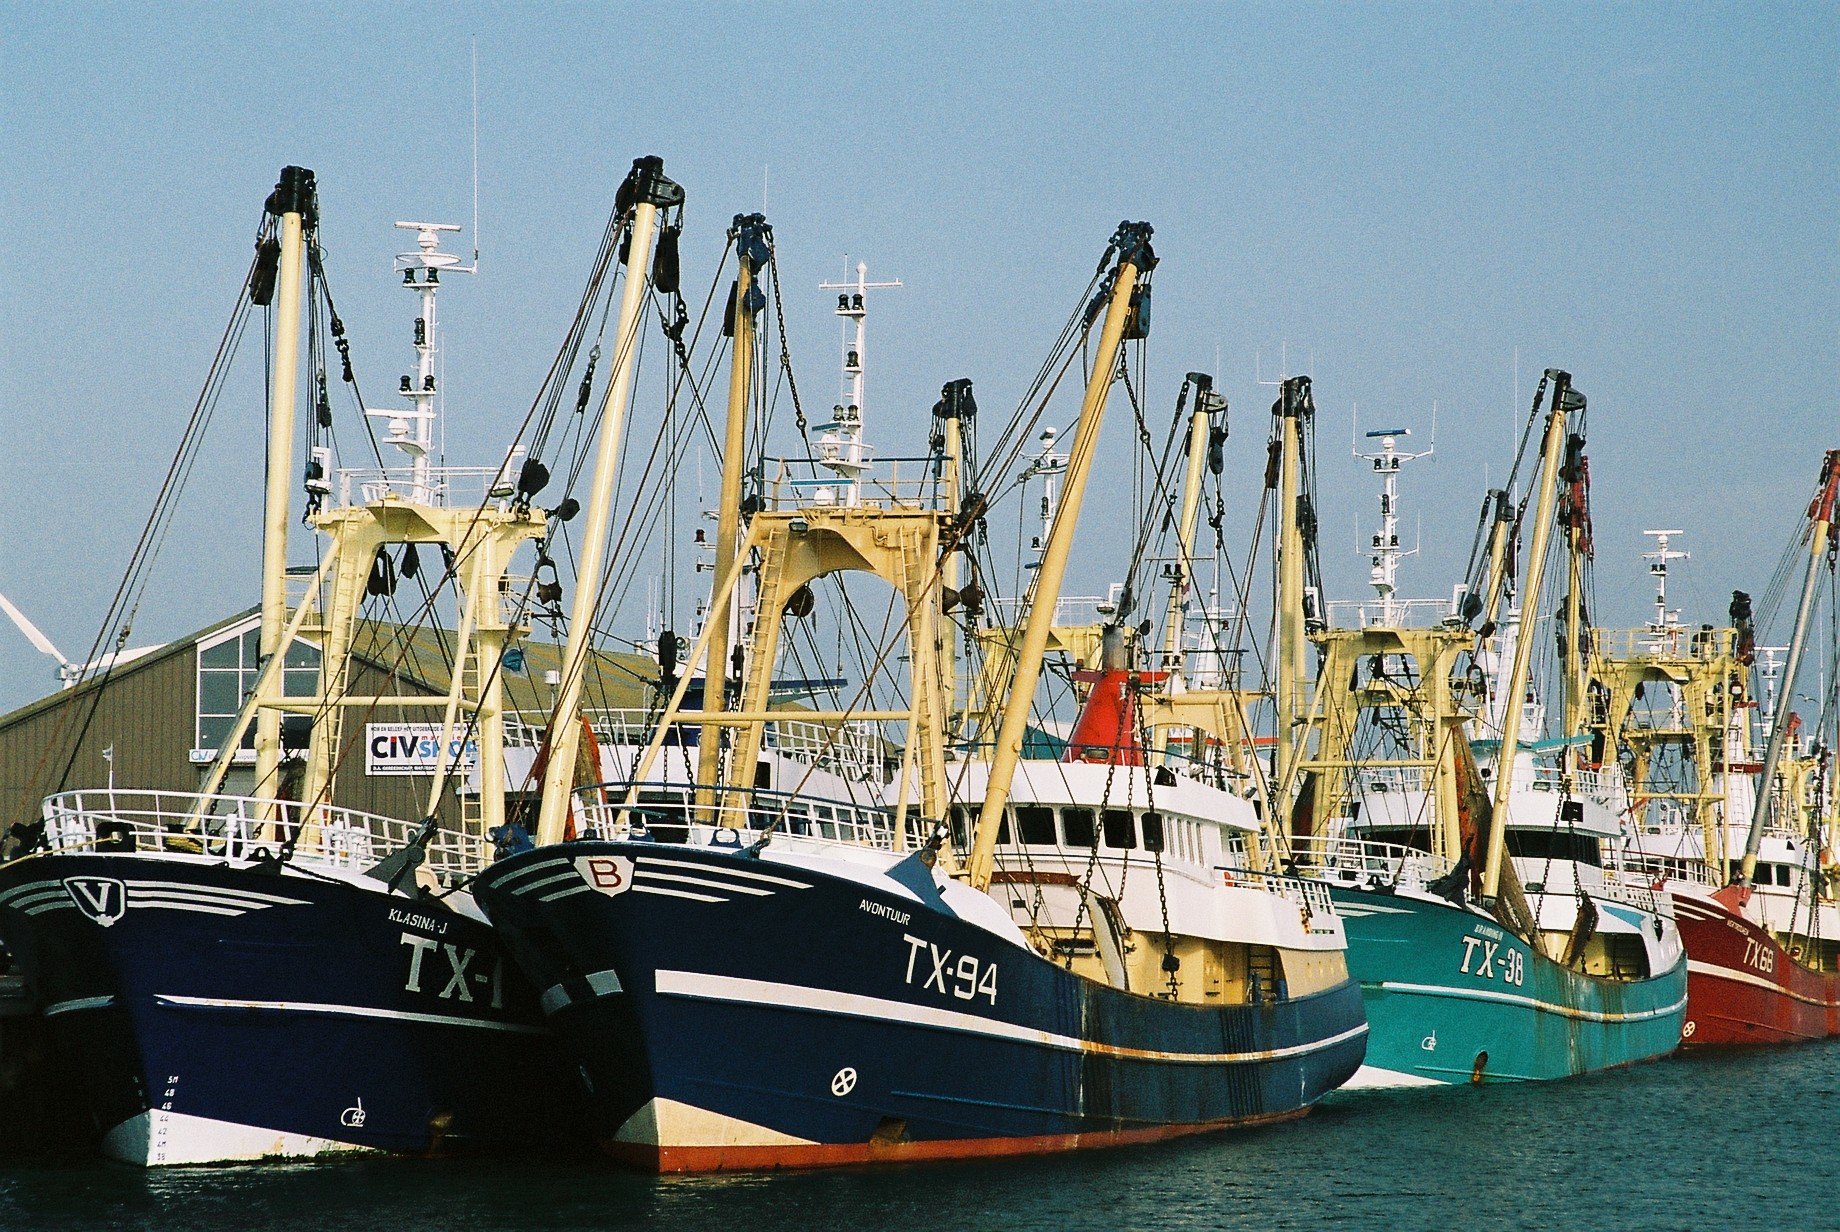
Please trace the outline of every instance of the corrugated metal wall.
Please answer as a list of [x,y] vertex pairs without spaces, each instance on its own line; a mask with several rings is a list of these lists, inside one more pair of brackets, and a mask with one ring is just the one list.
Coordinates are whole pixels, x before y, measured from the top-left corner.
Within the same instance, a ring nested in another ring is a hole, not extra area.
[[70,764],[63,786],[70,789],[101,787],[109,781],[109,765],[101,754],[112,745],[115,782],[120,786],[149,790],[195,791],[199,773],[188,758],[195,734],[196,646],[188,643],[118,670],[104,685],[72,691],[28,709],[0,730],[0,828],[38,818],[42,797],[57,787],[66,763]]

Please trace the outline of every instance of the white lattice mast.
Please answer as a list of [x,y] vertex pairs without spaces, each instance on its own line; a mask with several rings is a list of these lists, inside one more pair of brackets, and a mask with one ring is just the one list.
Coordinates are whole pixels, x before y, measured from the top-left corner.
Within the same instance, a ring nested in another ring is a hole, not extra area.
[[1032,538],[1030,549],[1032,559],[1024,564],[1024,568],[1033,568],[1038,565],[1058,507],[1057,478],[1067,472],[1068,456],[1056,450],[1057,433],[1053,426],[1044,427],[1039,437],[1040,450],[1022,475],[1024,479],[1040,477],[1045,481],[1039,506],[1040,532]]
[[872,290],[897,289],[904,285],[898,280],[868,282],[866,262],[857,262],[855,281],[820,283],[820,289],[839,292],[836,313],[842,324],[842,377],[840,397],[831,422],[819,425],[819,461],[845,481],[843,504],[854,505],[858,499],[858,482],[873,462],[873,449],[863,442],[863,417],[866,362],[866,333],[867,293]]
[[1690,559],[1690,553],[1671,549],[1669,540],[1683,535],[1684,531],[1676,530],[1643,530],[1643,534],[1656,540],[1656,550],[1642,554],[1644,559],[1650,561],[1649,570],[1656,583],[1655,616],[1648,626],[1648,631],[1659,645],[1667,643],[1682,629],[1678,611],[1670,611],[1667,598],[1667,581],[1671,561]]
[[1402,608],[1397,596],[1397,572],[1400,559],[1417,553],[1418,547],[1403,551],[1398,544],[1398,477],[1404,463],[1433,455],[1435,446],[1417,454],[1398,449],[1400,439],[1411,435],[1408,428],[1391,428],[1366,432],[1365,439],[1379,442],[1379,453],[1362,453],[1357,447],[1353,455],[1371,461],[1373,471],[1381,480],[1379,528],[1371,538],[1370,583],[1376,590],[1380,606],[1380,626],[1395,627],[1399,624]]
[[395,227],[417,232],[417,250],[396,255],[395,267],[402,275],[402,287],[416,293],[420,301],[414,328],[416,372],[402,376],[399,391],[408,406],[390,410],[366,408],[366,415],[388,420],[387,444],[393,445],[409,457],[411,474],[409,500],[422,504],[439,504],[439,495],[432,483],[430,455],[435,451],[438,384],[436,369],[438,356],[436,307],[441,271],[472,273],[474,268],[460,268],[458,255],[439,251],[441,232],[458,233],[462,228],[455,224],[397,221]]

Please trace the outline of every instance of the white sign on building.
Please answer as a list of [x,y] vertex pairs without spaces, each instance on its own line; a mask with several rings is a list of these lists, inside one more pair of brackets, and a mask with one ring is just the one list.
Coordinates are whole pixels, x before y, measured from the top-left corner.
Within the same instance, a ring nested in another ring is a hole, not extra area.
[[[371,723],[366,725],[366,774],[372,776],[433,775],[436,771],[442,726],[434,723]],[[468,773],[476,768],[479,753],[477,739],[466,739],[462,749],[463,733],[458,730],[450,742],[446,764],[453,769],[457,758],[459,772]]]

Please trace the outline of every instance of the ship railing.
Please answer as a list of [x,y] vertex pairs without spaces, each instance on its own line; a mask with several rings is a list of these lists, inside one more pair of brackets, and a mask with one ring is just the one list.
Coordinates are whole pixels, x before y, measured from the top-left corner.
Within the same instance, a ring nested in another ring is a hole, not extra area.
[[[106,788],[70,791],[47,797],[42,806],[46,847],[53,852],[146,853],[245,859],[274,854],[292,837],[297,860],[364,871],[407,844],[420,828],[417,823],[340,807],[271,798]],[[474,874],[484,864],[485,844],[480,836],[440,829],[427,840],[425,866],[441,880]]]
[[1358,769],[1354,774],[1353,791],[1357,794],[1394,792],[1403,793],[1430,791],[1431,769],[1421,766],[1366,766]]
[[1606,871],[1607,878],[1613,875],[1650,885],[1657,881],[1671,880],[1691,883],[1715,890],[1723,885],[1714,869],[1700,859],[1662,856],[1649,854],[1635,855],[1626,853],[1621,858],[1620,868]]
[[1556,792],[1569,791],[1571,797],[1586,797],[1602,801],[1611,801],[1619,791],[1619,784],[1614,776],[1598,770],[1582,769],[1565,772],[1558,767],[1547,765],[1537,765],[1530,771],[1517,768],[1515,786],[1524,786],[1538,792]]
[[1675,658],[1686,657],[1708,660],[1735,654],[1737,631],[1731,627],[1706,629],[1678,626],[1664,630],[1651,627],[1627,629],[1609,629],[1595,628],[1591,630],[1592,650],[1600,656],[1623,660],[1652,656]]
[[1319,882],[1291,876],[1254,871],[1238,867],[1223,866],[1219,870],[1224,883],[1234,887],[1255,889],[1281,897],[1295,904],[1304,915],[1306,926],[1310,931],[1325,931],[1320,922],[1331,920],[1336,916],[1332,896],[1327,886]]
[[[864,779],[879,777],[883,760],[883,741],[874,724],[850,722],[822,722],[798,719],[794,710],[785,719],[772,720],[765,727],[765,745],[798,760],[854,778]],[[582,712],[598,742],[605,746],[644,747],[655,733],[658,712],[642,708],[586,709]],[[541,748],[547,727],[548,711],[526,711],[507,712],[504,727],[507,748]],[[673,747],[684,742],[671,739]]]
[[1378,601],[1338,600],[1327,603],[1328,622],[1331,627],[1340,629],[1379,627],[1412,628],[1427,628],[1440,625],[1458,617],[1456,605],[1448,599],[1397,599],[1387,606]]
[[[1053,624],[1057,626],[1081,626],[1098,625],[1116,616],[1120,596],[1115,593],[1107,596],[1061,596],[1056,603]],[[1020,626],[1029,602],[1021,597],[998,597],[988,600],[1000,626]]]
[[872,459],[866,450],[856,475],[831,469],[822,457],[773,459],[771,472],[764,481],[764,507],[776,511],[825,508],[934,509],[943,507],[942,470],[936,457],[902,457]]
[[[635,783],[611,782],[576,791],[576,830],[585,836],[605,840],[626,840],[641,832],[661,842],[682,843],[698,830],[731,829],[753,837],[768,833],[893,850],[894,812],[880,805],[759,789],[698,786],[679,783],[647,782],[637,784],[637,798],[629,810],[625,802]],[[934,825],[910,814],[906,825],[909,850],[928,840]]]
[[1409,846],[1345,836],[1318,836],[1293,836],[1289,841],[1293,860],[1300,871],[1313,876],[1320,875],[1332,880],[1351,880],[1420,889],[1451,871],[1452,862],[1433,853]]
[[1591,892],[1606,899],[1614,900],[1650,913],[1663,914],[1661,901],[1649,884],[1607,873],[1601,886],[1592,888]]
[[366,505],[392,497],[419,504],[452,508],[478,508],[490,502],[509,502],[515,495],[515,475],[500,467],[431,467],[422,472],[421,482],[412,467],[341,468],[338,473],[338,499],[341,506]]

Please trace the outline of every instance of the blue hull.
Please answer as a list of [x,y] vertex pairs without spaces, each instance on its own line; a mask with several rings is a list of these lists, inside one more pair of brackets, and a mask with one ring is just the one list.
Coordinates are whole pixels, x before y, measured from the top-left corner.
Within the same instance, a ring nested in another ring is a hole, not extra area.
[[1679,1047],[1686,997],[1686,962],[1646,979],[1622,981],[1587,975],[1560,964],[1485,917],[1456,905],[1332,885],[1332,896],[1347,928],[1349,970],[1361,983],[1371,1032],[1366,1064],[1355,1086],[1423,1085],[1564,1078],[1666,1056]]
[[23,859],[0,869],[0,935],[15,956],[46,1025],[55,1064],[72,1095],[85,1105],[111,1155],[141,1164],[201,1163],[368,1148],[404,1152],[516,1146],[553,1123],[570,1078],[529,990],[510,967],[491,929],[435,900],[329,878],[281,875],[209,861],[128,855],[56,854]]
[[584,841],[515,856],[488,869],[474,891],[550,1010],[552,1023],[589,1079],[596,1135],[614,1156],[650,1170],[701,1171],[1046,1151],[1141,1140],[1294,1116],[1347,1079],[1361,1063],[1365,1033],[1358,987],[1351,980],[1314,995],[1278,1003],[1201,1007],[1132,995],[1082,978],[950,913],[847,877],[705,848]]

